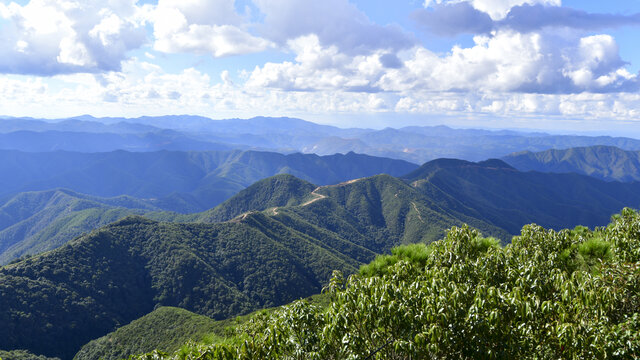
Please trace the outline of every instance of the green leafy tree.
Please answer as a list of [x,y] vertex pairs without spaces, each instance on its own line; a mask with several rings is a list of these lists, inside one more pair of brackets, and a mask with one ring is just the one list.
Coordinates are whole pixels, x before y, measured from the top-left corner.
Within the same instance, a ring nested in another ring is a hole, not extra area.
[[571,230],[553,231],[534,225],[525,226],[511,244],[501,248],[494,239],[482,237],[477,231],[465,226],[452,228],[445,239],[425,247],[413,246],[395,250],[387,262],[381,257],[359,274],[345,278],[337,271],[325,289],[333,299],[326,309],[301,300],[270,314],[261,314],[241,327],[233,342],[208,346],[191,343],[183,352],[172,355],[157,353],[146,354],[132,359],[253,359],[258,358],[281,359],[521,359],[638,359],[640,351],[640,214],[626,208],[609,226],[592,231],[581,227]]

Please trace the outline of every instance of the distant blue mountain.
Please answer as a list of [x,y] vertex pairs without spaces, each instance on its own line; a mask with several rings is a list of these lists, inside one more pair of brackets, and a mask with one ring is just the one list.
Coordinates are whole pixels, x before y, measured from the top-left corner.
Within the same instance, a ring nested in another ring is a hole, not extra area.
[[603,180],[628,182],[633,181],[640,181],[640,151],[627,151],[611,146],[591,146],[557,150],[548,150],[540,152],[533,152],[527,151],[510,154],[502,159],[522,171],[535,171],[561,173],[575,173],[587,175]]
[[354,178],[384,173],[399,176],[418,167],[406,161],[354,154],[323,156],[299,153],[286,155],[271,152],[237,151],[179,152],[175,151],[141,152],[118,151],[101,153],[83,153],[62,151],[33,153],[10,150],[0,150],[0,173],[8,175],[0,177],[0,196],[27,191],[35,191],[64,188],[90,195],[106,197],[125,195],[154,200],[157,207],[182,212],[192,212],[205,210],[215,206],[256,181],[276,174],[287,173],[320,185],[336,183]]
[[174,150],[190,151],[244,149],[289,153],[298,152],[326,155],[353,152],[405,160],[419,164],[438,158],[456,158],[473,161],[502,157],[513,152],[526,151],[538,152],[550,149],[597,146],[613,146],[630,151],[640,151],[640,140],[624,137],[553,135],[541,133],[468,129],[454,129],[444,126],[413,126],[396,129],[388,128],[380,130],[351,128],[347,129],[318,124],[294,118],[257,117],[250,119],[213,120],[205,117],[182,115],[132,118],[96,118],[87,115],[73,118],[49,120],[13,118],[0,119],[0,149],[11,149],[27,151],[42,151],[63,150],[85,152],[100,152],[118,150],[141,151]]

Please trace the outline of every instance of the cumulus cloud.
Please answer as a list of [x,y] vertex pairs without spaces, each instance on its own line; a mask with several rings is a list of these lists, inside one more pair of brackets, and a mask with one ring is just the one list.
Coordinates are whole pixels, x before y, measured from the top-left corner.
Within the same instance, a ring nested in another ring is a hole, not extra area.
[[248,75],[247,86],[255,88],[268,88],[292,91],[321,91],[390,92],[433,91],[482,92],[560,93],[634,91],[638,89],[638,75],[629,73],[619,55],[619,49],[614,39],[608,35],[597,35],[577,38],[571,34],[565,35],[552,32],[534,33],[520,33],[509,30],[502,30],[488,36],[478,36],[474,38],[475,45],[467,48],[454,47],[448,55],[439,55],[421,46],[399,53],[400,57],[381,51],[366,55],[350,56],[341,52],[337,46],[323,46],[316,35],[303,36],[288,42],[288,46],[296,55],[295,60],[281,63],[268,63],[261,67],[257,67]]
[[500,20],[506,17],[509,12],[513,7],[525,4],[533,5],[538,4],[549,6],[561,6],[561,0],[425,0],[424,5],[425,8],[440,5],[449,5],[458,3],[467,2],[472,5],[472,7],[480,11],[489,15],[494,20]]
[[253,53],[265,50],[272,46],[272,42],[253,35],[241,27],[241,17],[236,13],[233,0],[160,0],[152,16],[154,24],[155,50],[167,53],[185,53],[208,54],[214,57],[220,57]]
[[251,73],[246,85],[256,88],[262,87],[301,91],[311,91],[335,89],[348,91],[367,92],[373,92],[380,91],[372,85],[383,73],[384,68],[388,66],[398,68],[401,64],[389,58],[389,54],[379,52],[369,55],[363,55],[351,56],[340,52],[339,48],[335,45],[327,46],[322,45],[317,35],[307,35],[288,41],[288,46],[296,55],[295,62],[268,63],[261,67],[256,67]]
[[494,30],[506,28],[521,32],[532,32],[552,27],[561,28],[568,28],[589,31],[626,26],[640,26],[640,14],[627,15],[590,13],[584,11],[564,7],[548,6],[537,4],[532,5],[527,3],[510,8],[506,15],[494,20],[490,14],[473,6],[471,2],[438,3],[429,9],[421,9],[414,12],[411,16],[415,21],[429,32],[443,36],[454,36],[465,33],[478,34],[486,34]]
[[[0,96],[6,101],[0,102],[0,113],[24,117],[24,108],[29,107],[31,116],[72,116],[82,113],[91,113],[98,116],[119,116],[164,115],[168,113],[186,113],[217,117],[249,117],[258,115],[314,117],[327,118],[342,114],[387,113],[449,115],[474,119],[485,114],[493,119],[519,119],[540,116],[551,119],[573,118],[627,121],[637,121],[640,117],[640,93],[603,93],[551,94],[497,92],[470,92],[415,90],[392,92],[366,93],[332,89],[313,91],[290,91],[249,86],[240,82],[234,85],[214,81],[209,75],[192,68],[170,73],[166,72],[156,65],[134,59],[123,62],[122,71],[100,75],[82,74],[61,75],[45,78],[0,75]],[[372,64],[375,56],[360,64]]]
[[416,48],[402,69],[388,71],[377,84],[384,91],[405,91],[420,90],[443,91],[523,92],[528,93],[577,93],[585,91],[595,92],[634,91],[638,89],[638,75],[631,74],[624,69],[624,63],[619,57],[617,45],[612,37],[608,35],[589,36],[577,39],[548,33],[528,33],[524,34],[511,31],[500,31],[491,36],[478,36],[474,38],[475,46],[468,48],[454,47],[448,56],[441,57],[424,48]]
[[432,9],[420,9],[411,14],[411,17],[420,25],[430,32],[442,36],[454,36],[465,33],[478,34],[488,33],[494,29],[494,22],[488,14],[477,9],[467,2],[460,2],[451,4],[438,4]]
[[12,2],[8,5],[0,3],[0,15],[5,21],[0,28],[0,39],[3,45],[0,49],[0,72],[4,73],[50,75],[61,73],[92,72],[119,70],[128,50],[140,47],[146,41],[146,34],[137,17],[139,10],[134,1],[111,1],[106,5],[104,1],[90,0],[81,2],[61,0],[33,0],[23,6]]
[[395,51],[410,47],[415,43],[414,37],[404,31],[398,26],[393,25],[381,26],[370,21],[365,14],[347,0],[302,1],[296,0],[253,0],[264,15],[264,22],[260,28],[265,36],[282,45],[286,45],[287,41],[304,36],[313,34],[317,36],[322,46],[335,46],[342,52],[350,54],[364,54],[383,49]]

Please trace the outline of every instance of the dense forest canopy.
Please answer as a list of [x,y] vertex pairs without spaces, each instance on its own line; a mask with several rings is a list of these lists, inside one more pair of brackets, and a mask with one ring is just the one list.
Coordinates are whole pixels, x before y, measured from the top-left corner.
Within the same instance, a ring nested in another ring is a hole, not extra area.
[[452,228],[445,239],[426,245],[413,245],[396,249],[392,254],[379,257],[356,274],[346,278],[337,271],[324,290],[332,296],[329,307],[319,307],[304,301],[298,301],[273,313],[259,315],[240,328],[232,339],[213,345],[190,343],[174,355],[157,352],[132,357],[137,360],[151,359],[428,359],[523,358],[527,359],[590,358],[633,359],[640,354],[640,220],[640,213],[625,208],[607,227],[590,230],[584,227],[559,231],[547,230],[537,225],[526,225],[509,246],[501,247],[495,239],[482,237],[480,233],[466,226]]

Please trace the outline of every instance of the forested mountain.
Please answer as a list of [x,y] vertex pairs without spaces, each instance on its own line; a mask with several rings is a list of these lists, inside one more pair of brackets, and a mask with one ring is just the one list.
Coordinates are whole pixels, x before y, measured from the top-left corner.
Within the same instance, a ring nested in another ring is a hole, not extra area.
[[469,216],[480,219],[506,230],[512,234],[517,233],[522,226],[529,223],[536,223],[545,227],[559,229],[581,225],[592,227],[606,224],[612,214],[619,212],[624,206],[640,207],[640,183],[616,183],[606,182],[582,175],[529,172],[520,172],[500,160],[492,160],[476,163],[452,159],[441,159],[427,163],[404,178],[425,195],[439,202],[442,207],[453,209]]
[[[280,175],[257,182],[215,209],[199,214],[151,213],[158,218],[171,221],[193,221],[189,223],[157,222],[137,216],[128,217],[78,238],[57,249],[0,268],[0,323],[10,325],[0,328],[0,349],[27,349],[33,353],[70,359],[85,344],[151,312],[157,306],[177,306],[199,314],[221,319],[263,307],[278,305],[318,292],[335,269],[351,274],[362,264],[400,244],[434,241],[443,237],[450,226],[468,224],[505,242],[524,224],[531,222],[559,228],[581,224],[604,225],[609,217],[623,206],[640,204],[640,183],[608,183],[582,175],[520,172],[498,159],[478,163],[442,159],[427,163],[401,179],[386,175],[354,179],[335,185],[317,186],[289,175]],[[115,205],[134,199],[109,200]]]
[[170,116],[130,118],[96,118],[89,116],[51,120],[21,119],[14,118],[0,119],[0,149],[11,149],[29,151],[69,150],[82,152],[122,150],[139,151],[175,150],[190,151],[237,149],[267,150],[285,153],[300,152],[322,155],[353,152],[405,160],[416,163],[423,163],[434,159],[446,157],[476,161],[504,156],[510,153],[527,150],[532,151],[601,145],[615,146],[625,150],[640,151],[640,140],[622,137],[553,135],[542,133],[464,129],[454,129],[444,126],[414,126],[395,129],[347,129],[317,124],[299,119],[258,117],[250,119],[213,120],[202,116]]
[[127,196],[121,196],[113,198],[103,198],[85,195],[62,189],[48,191],[26,192],[0,200],[0,264],[5,264],[14,259],[26,254],[33,254],[53,249],[80,235],[129,215],[161,210],[151,202],[137,199]]
[[575,173],[587,175],[603,180],[628,182],[633,181],[640,181],[640,151],[627,151],[611,146],[591,146],[557,150],[553,149],[540,152],[525,151],[511,154],[503,158],[505,162],[522,171],[532,171],[563,173]]
[[344,155],[319,156],[311,154],[295,154],[285,155],[276,153],[248,151],[176,152],[167,151],[140,153],[121,151],[102,153],[80,153],[70,152],[30,153],[15,151],[0,151],[0,173],[12,175],[0,178],[0,196],[21,192],[64,188],[85,194],[104,197],[126,195],[153,200],[159,208],[181,212],[195,212],[210,209],[256,181],[279,173],[288,173],[320,185],[336,183],[354,178],[384,173],[398,176],[415,169],[417,165],[402,161],[351,153]]
[[[0,322],[5,324],[0,330],[0,348],[7,349],[25,348],[37,353],[69,359],[87,342],[152,311],[156,304],[181,307],[218,319],[240,314],[261,307],[285,303],[318,291],[334,268],[353,273],[360,262],[331,248],[324,248],[302,234],[260,214],[255,214],[242,221],[217,224],[176,224],[158,223],[140,218],[126,218],[58,249],[0,269]],[[373,253],[351,250],[360,256],[372,258]],[[348,248],[356,245],[344,244]]]
[[[127,218],[75,240],[59,249],[1,268],[0,275],[2,309],[9,309],[2,322],[11,325],[0,348],[25,348],[40,354],[70,357],[85,343],[151,311],[157,304],[182,307],[201,314],[222,318],[265,306],[277,305],[318,291],[334,268],[350,273],[359,265],[399,244],[435,240],[442,237],[447,226],[469,223],[486,233],[507,240],[510,225],[533,219],[541,224],[549,219],[540,212],[531,211],[530,217],[513,217],[519,208],[510,208],[518,200],[535,210],[550,206],[549,213],[556,214],[552,205],[538,199],[548,191],[558,202],[575,200],[564,186],[593,186],[594,196],[588,200],[600,205],[615,206],[608,197],[621,196],[630,201],[633,187],[607,188],[610,184],[579,175],[520,173],[499,160],[477,163],[449,160],[430,162],[407,176],[408,183],[388,175],[353,180],[337,185],[317,187],[285,174],[259,182],[216,210],[204,214],[196,221],[215,221],[236,216],[231,222],[180,224],[160,223],[138,217]],[[593,207],[581,211],[574,205],[579,215],[568,214],[553,221],[572,224],[596,214]],[[533,191],[509,203],[504,200],[528,187]],[[509,183],[514,193],[498,194]],[[544,182],[557,186],[557,190],[542,189]],[[475,192],[481,183],[488,189],[483,194]],[[488,203],[490,195],[500,207],[492,207]],[[52,327],[37,326],[40,322],[51,323]],[[608,208],[604,206],[596,215],[603,215]],[[594,190],[602,185],[608,192]],[[88,314],[101,314],[90,319]]]
[[176,351],[189,340],[201,342],[216,332],[221,332],[220,328],[226,321],[216,321],[208,317],[196,314],[180,308],[170,307],[159,307],[150,313],[98,339],[92,341],[85,345],[73,358],[77,360],[113,359],[117,360],[126,359],[130,354],[149,352],[158,349],[169,352]]
[[[463,221],[429,208],[416,191],[401,181],[385,174],[339,185],[314,188],[300,205],[271,208],[263,212],[247,212],[230,222],[210,224],[180,224],[160,223],[138,217],[130,217],[95,231],[56,250],[0,268],[0,308],[4,309],[0,322],[11,325],[0,329],[0,349],[26,348],[36,353],[70,358],[85,343],[150,312],[157,304],[180,307],[216,318],[224,318],[262,307],[277,305],[318,292],[335,268],[351,274],[362,263],[400,243],[435,240],[443,235],[446,227]],[[496,235],[506,235],[502,230],[477,220],[477,225]]]
[[428,245],[416,244],[395,248],[391,255],[379,256],[356,275],[347,277],[336,271],[326,289],[330,304],[322,307],[306,301],[298,301],[267,314],[257,314],[226,337],[214,343],[188,343],[178,351],[170,354],[156,351],[133,357],[134,360],[156,359],[163,360],[194,359],[229,360],[246,359],[484,359],[635,359],[640,352],[640,247],[638,243],[640,215],[629,208],[613,216],[611,224],[593,231],[582,226],[557,232],[534,225],[525,226],[511,244],[501,248],[493,238],[485,238],[469,227],[451,228],[446,238]]

